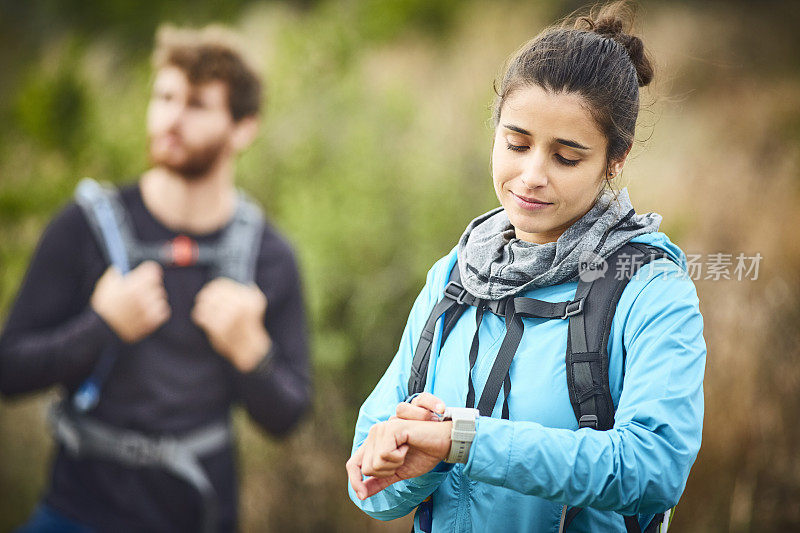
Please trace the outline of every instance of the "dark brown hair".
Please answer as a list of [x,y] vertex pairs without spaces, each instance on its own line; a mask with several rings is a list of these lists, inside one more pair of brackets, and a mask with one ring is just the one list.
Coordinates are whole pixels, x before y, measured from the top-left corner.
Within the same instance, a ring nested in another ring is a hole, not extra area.
[[653,65],[645,53],[642,41],[630,33],[634,15],[633,9],[624,1],[593,8],[588,15],[580,16],[572,15],[556,26],[550,27],[525,44],[510,58],[499,84],[495,84],[496,97],[493,110],[494,125],[498,124],[504,100],[517,88],[535,84],[552,93],[573,92],[580,94],[586,101],[594,119],[608,141],[606,157],[608,164],[621,158],[632,144],[639,107],[639,87],[648,85],[653,77]]
[[209,26],[198,30],[178,28],[169,25],[160,27],[156,35],[156,44],[153,54],[153,67],[158,69],[171,65],[182,70],[193,85],[219,80],[227,84],[229,105],[232,118],[237,121],[245,117],[257,115],[260,109],[262,84],[259,76],[246,58],[234,35],[220,26]]

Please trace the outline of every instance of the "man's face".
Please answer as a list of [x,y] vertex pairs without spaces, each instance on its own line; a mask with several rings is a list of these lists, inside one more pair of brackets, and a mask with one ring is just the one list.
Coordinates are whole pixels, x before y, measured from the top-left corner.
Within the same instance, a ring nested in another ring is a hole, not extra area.
[[221,157],[232,153],[230,141],[235,125],[229,109],[227,84],[217,80],[192,85],[183,71],[177,67],[167,66],[157,72],[147,114],[147,130],[149,142],[149,155],[152,165],[163,167],[188,179],[201,178],[211,170]]

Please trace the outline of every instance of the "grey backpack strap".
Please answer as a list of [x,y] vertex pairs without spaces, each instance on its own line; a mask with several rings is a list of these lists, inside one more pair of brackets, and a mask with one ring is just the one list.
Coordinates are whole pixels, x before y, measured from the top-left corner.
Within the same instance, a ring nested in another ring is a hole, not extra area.
[[82,210],[97,241],[108,263],[118,268],[123,274],[128,272],[131,267],[130,251],[134,240],[132,228],[126,212],[121,202],[117,189],[110,185],[103,185],[90,178],[84,178],[79,183],[76,189],[75,196],[76,202]]
[[[75,194],[76,203],[82,210],[102,252],[109,265],[113,265],[124,275],[133,267],[135,242],[132,226],[119,196],[117,189],[110,185],[102,185],[91,178],[84,178],[78,184]],[[116,359],[116,351],[107,347],[104,351],[89,377],[81,384],[73,396],[74,408],[84,412],[94,408],[99,400],[100,390]]]
[[[240,191],[235,213],[231,222],[221,237],[213,253],[212,277],[224,276],[240,283],[248,284],[254,282],[258,256],[265,223],[261,208],[244,193]],[[201,248],[200,253],[205,253]]]

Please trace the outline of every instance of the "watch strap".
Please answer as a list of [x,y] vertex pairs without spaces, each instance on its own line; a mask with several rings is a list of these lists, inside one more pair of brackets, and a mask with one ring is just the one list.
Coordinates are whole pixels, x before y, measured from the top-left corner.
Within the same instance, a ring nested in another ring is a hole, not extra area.
[[476,419],[480,415],[477,409],[461,407],[450,407],[444,412],[443,420],[452,420],[453,423],[451,433],[451,446],[447,457],[445,461],[449,463],[466,463],[468,459],[470,448],[475,436]]

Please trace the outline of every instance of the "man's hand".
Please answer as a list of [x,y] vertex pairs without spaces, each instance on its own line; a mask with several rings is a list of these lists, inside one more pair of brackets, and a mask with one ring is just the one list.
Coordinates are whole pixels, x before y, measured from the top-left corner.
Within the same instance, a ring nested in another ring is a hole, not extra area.
[[[428,472],[448,456],[451,443],[452,422],[409,420],[392,417],[390,420],[376,424],[372,427],[366,440],[347,462],[346,467],[351,485],[360,499],[369,497],[398,481],[419,476]],[[363,475],[372,476],[362,481]]]
[[267,306],[267,297],[254,285],[244,285],[227,278],[216,278],[208,283],[198,292],[192,312],[192,319],[207,335],[214,349],[219,353],[230,360],[239,371],[247,372],[253,369],[270,350],[271,340],[263,324],[264,316]]
[[152,261],[146,261],[123,276],[116,267],[110,266],[96,283],[90,302],[92,308],[122,340],[128,343],[137,342],[157,329],[169,318],[171,312],[163,284],[163,271],[160,265]]

